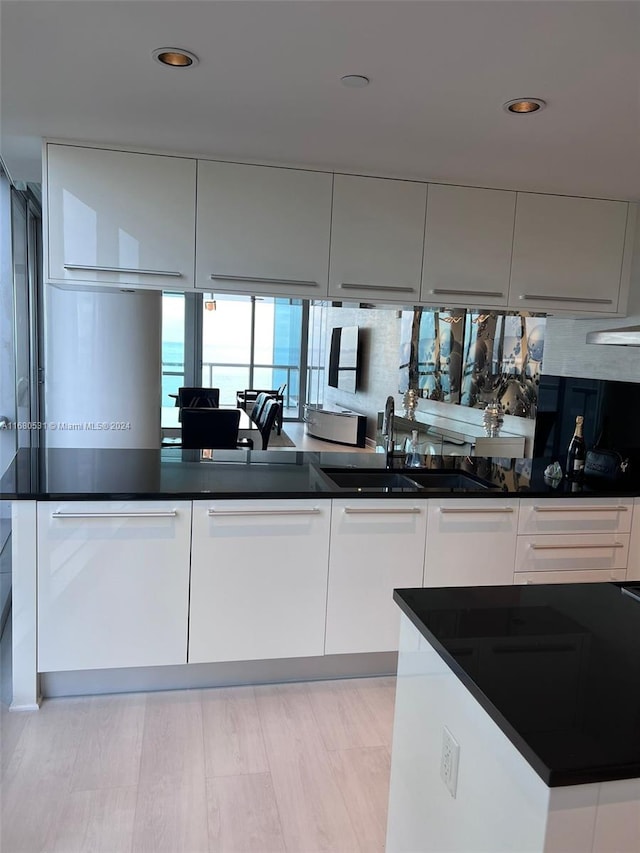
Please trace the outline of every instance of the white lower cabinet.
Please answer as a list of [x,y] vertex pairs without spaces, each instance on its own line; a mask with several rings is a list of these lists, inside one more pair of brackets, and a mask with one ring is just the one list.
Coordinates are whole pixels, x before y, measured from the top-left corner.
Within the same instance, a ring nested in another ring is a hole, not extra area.
[[634,502],[633,518],[630,545],[627,574],[627,579],[640,580],[640,498],[636,498]]
[[326,603],[331,505],[330,500],[231,500],[227,501],[194,501],[193,511],[189,651],[189,662],[213,662],[313,656],[323,655]]
[[424,582],[424,587],[492,585],[512,585],[513,579],[518,521],[519,500],[515,499],[503,499],[498,496],[486,499],[435,499],[429,501],[428,534],[426,544]]
[[325,649],[325,654],[339,654],[389,651],[398,649],[400,610],[393,600],[393,588],[422,587],[427,511],[427,501],[359,499],[357,500],[333,500]]
[[186,663],[191,511],[191,502],[84,501],[80,502],[43,502],[38,504],[37,520],[38,572],[38,670],[42,672],[161,665]]

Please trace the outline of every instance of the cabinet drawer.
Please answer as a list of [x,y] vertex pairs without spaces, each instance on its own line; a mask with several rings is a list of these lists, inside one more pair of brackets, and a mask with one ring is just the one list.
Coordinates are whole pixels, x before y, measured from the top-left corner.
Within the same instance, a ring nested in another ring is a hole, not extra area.
[[518,529],[518,534],[531,534],[548,533],[552,534],[571,533],[630,533],[633,503],[632,499],[607,498],[603,499],[585,500],[521,499]]
[[570,571],[524,572],[515,574],[514,585],[520,585],[566,583],[618,582],[625,580],[626,573],[624,569],[616,569],[608,571]]
[[548,536],[517,536],[515,572],[577,571],[602,571],[616,569],[626,570],[630,538],[628,534],[571,534]]
[[505,585],[512,584],[515,554],[518,511],[518,500],[492,498],[488,499],[458,499],[429,501],[429,514],[425,561],[424,586]]

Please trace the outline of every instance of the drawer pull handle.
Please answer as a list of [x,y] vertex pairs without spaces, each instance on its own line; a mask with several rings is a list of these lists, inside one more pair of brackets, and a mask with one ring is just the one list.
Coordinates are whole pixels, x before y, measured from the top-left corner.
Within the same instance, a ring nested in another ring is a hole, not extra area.
[[394,286],[353,283],[342,282],[340,285],[340,289],[351,290],[364,290],[384,292],[411,293],[416,293],[415,288],[408,286]]
[[549,544],[545,545],[532,543],[528,546],[533,550],[562,550],[585,549],[598,549],[623,548],[625,544],[617,542],[602,544],[604,543],[593,544]]
[[481,291],[452,289],[446,289],[434,288],[429,291],[430,294],[435,295],[453,295],[479,297],[496,298],[503,298],[505,293],[496,291]]
[[113,266],[98,266],[71,264],[65,264],[63,269],[70,270],[77,270],[122,273],[158,276],[182,277],[182,273],[178,271],[169,271],[145,269],[129,268]]
[[472,514],[481,513],[485,514],[504,513],[514,513],[514,508],[510,507],[495,507],[479,508],[457,507],[440,507],[439,510],[442,514]]
[[547,506],[537,506],[537,505],[532,507],[535,512],[557,512],[561,513],[578,512],[610,512],[627,511],[628,507],[624,505],[604,506],[598,506],[588,505],[583,507],[573,506],[564,507],[556,506],[549,507]]
[[211,517],[223,516],[227,517],[236,516],[269,516],[286,515],[284,516],[295,515],[302,516],[319,514],[322,511],[317,507],[306,509],[283,509],[261,510],[257,509],[237,510],[222,510],[208,509],[207,514]]
[[146,518],[177,517],[177,510],[159,511],[112,511],[92,512],[88,511],[84,512],[73,512],[55,511],[51,513],[51,517],[56,519],[79,518]]
[[348,506],[343,509],[344,514],[391,514],[395,515],[408,514],[416,515],[421,513],[421,509],[418,507],[411,507],[405,508],[401,507],[395,508],[354,507],[353,507]]
[[523,300],[557,302],[593,304],[613,304],[613,300],[600,298],[591,298],[567,296],[536,294],[521,294],[518,299]]
[[318,282],[309,280],[299,280],[284,278],[260,277],[233,275],[211,274],[210,277],[213,281],[222,280],[260,284],[281,284],[310,287],[319,287]]

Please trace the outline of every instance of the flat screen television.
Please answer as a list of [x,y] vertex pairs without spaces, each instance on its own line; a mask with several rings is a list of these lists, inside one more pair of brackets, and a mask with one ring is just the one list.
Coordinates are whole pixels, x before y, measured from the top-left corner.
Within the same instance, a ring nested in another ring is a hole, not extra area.
[[357,326],[350,327],[336,327],[332,331],[329,360],[328,385],[354,394],[358,388],[359,372],[359,330]]

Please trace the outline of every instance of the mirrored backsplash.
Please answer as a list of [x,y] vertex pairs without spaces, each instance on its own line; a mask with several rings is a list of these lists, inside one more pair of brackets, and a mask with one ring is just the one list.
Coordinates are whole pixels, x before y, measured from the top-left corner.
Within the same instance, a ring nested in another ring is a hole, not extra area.
[[412,389],[421,398],[482,409],[490,402],[499,402],[505,414],[532,419],[536,417],[538,402],[538,390],[542,365],[546,317],[537,315],[473,310],[439,310],[417,307],[412,310],[403,310],[401,318],[398,391],[403,394]]

